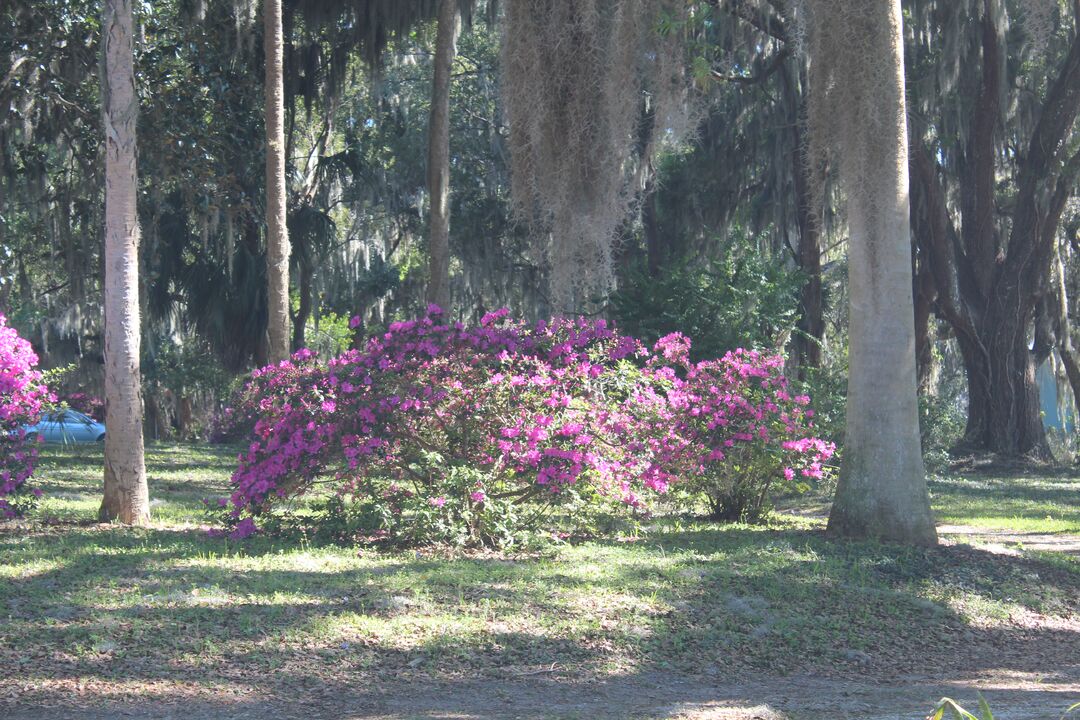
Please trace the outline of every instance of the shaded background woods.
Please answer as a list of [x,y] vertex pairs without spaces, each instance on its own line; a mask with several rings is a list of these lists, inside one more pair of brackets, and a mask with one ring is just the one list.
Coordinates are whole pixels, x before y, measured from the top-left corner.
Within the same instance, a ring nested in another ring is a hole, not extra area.
[[[565,310],[606,313],[646,340],[679,328],[711,357],[740,344],[789,349],[791,370],[814,384],[827,423],[829,406],[840,408],[845,363],[847,229],[834,165],[810,151],[800,4],[777,1],[586,3],[623,43],[643,53],[606,75],[582,71],[589,56],[608,52],[601,44],[571,62],[537,107],[604,99],[594,123],[552,136],[584,149],[547,168],[522,167],[530,139],[506,104],[528,64],[505,66],[504,57],[525,58],[540,34],[503,36],[530,3],[453,2],[463,24],[450,68],[448,277],[451,317],[475,322],[487,310],[505,305],[528,318]],[[1052,441],[1060,455],[1071,449],[1044,431],[1080,384],[1072,336],[1080,246],[1080,43],[1075,2],[905,1],[915,319],[924,414],[937,418],[931,445],[1048,458]],[[267,360],[262,5],[248,0],[172,0],[136,8],[144,396],[150,437],[206,434],[233,378]],[[283,5],[287,223],[291,245],[291,344],[332,354],[354,342],[347,318],[361,313],[368,331],[427,305],[431,200],[426,187],[439,2],[287,0]],[[103,165],[98,62],[99,4],[86,0],[5,3],[0,11],[0,308],[52,368],[76,364],[67,382],[96,389],[102,381]],[[571,178],[602,153],[613,166],[559,189],[591,190],[537,195],[551,177]],[[511,194],[510,178],[530,177],[532,194]],[[648,22],[620,26],[619,11],[639,10]]]

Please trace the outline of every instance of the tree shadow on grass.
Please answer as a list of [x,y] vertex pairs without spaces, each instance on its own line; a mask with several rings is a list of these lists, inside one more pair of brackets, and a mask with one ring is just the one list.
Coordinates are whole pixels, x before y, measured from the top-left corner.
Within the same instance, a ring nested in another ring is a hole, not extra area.
[[[34,661],[28,679],[95,678],[106,681],[193,679],[208,683],[225,678],[277,703],[284,714],[305,690],[327,706],[349,704],[436,718],[439,694],[479,717],[550,717],[515,698],[504,715],[495,712],[506,689],[530,687],[521,697],[564,696],[568,718],[579,703],[583,717],[625,717],[606,714],[579,680],[592,677],[611,692],[651,693],[664,703],[702,702],[707,694],[731,696],[739,682],[767,695],[771,676],[779,687],[806,672],[887,683],[910,677],[941,679],[981,673],[1040,673],[1049,680],[1079,681],[1080,572],[1039,558],[1002,556],[966,546],[913,549],[869,543],[828,543],[818,531],[727,529],[662,534],[635,544],[597,542],[566,549],[555,559],[518,560],[468,557],[438,560],[405,554],[378,555],[368,564],[314,552],[310,569],[259,567],[259,560],[273,561],[281,547],[267,542],[236,546],[183,532],[91,533],[56,537],[55,566],[13,581],[0,591],[0,616],[10,620],[0,633],[67,659]],[[0,537],[0,555],[17,563],[41,555],[19,538]],[[424,688],[412,705],[395,708],[380,689],[407,686]],[[119,651],[71,653],[73,646],[107,637]],[[140,600],[99,608],[101,586]],[[241,569],[198,561],[214,554],[250,563]],[[659,677],[671,680],[662,691],[653,686]]]
[[1080,481],[1075,477],[1059,477],[1041,478],[1037,480],[1008,478],[997,476],[963,475],[930,481],[931,489],[949,496],[965,499],[990,506],[998,502],[1027,503],[1046,503],[1058,505],[1064,508],[1075,507],[1080,490]]

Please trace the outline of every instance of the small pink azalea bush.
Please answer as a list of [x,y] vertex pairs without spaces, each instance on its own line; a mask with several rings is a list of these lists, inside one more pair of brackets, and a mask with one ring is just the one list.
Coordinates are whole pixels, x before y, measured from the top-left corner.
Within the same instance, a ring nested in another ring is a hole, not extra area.
[[292,358],[291,362],[278,366],[268,366],[254,372],[248,381],[233,390],[229,398],[227,407],[214,419],[210,434],[211,442],[245,442],[250,439],[258,422],[278,401],[280,395],[288,388],[300,388],[315,380],[314,376],[325,374],[326,368],[315,361],[315,355],[305,350]]
[[244,405],[232,410],[235,417],[257,416],[250,446],[240,457],[230,504],[234,537],[249,535],[277,502],[304,494],[321,482],[364,506],[378,521],[377,534],[396,540],[503,544],[557,504],[572,513],[600,506],[645,514],[677,484],[712,499],[741,486],[740,473],[753,460],[756,494],[748,507],[763,508],[771,487],[794,487],[793,479],[818,477],[833,448],[809,437],[811,414],[802,399],[789,396],[777,359],[740,351],[713,363],[689,363],[685,337],[662,338],[653,354],[632,338],[620,336],[602,320],[554,320],[531,325],[510,320],[505,309],[486,315],[478,328],[442,322],[440,309],[432,307],[424,319],[395,323],[361,348],[324,363],[305,350],[288,361],[256,371],[240,395]]
[[836,451],[834,445],[811,435],[814,413],[808,396],[793,393],[783,372],[783,357],[738,348],[717,361],[689,362],[690,341],[677,333],[660,339],[655,348],[669,365],[654,367],[654,373],[668,377],[672,385],[666,394],[679,435],[687,440],[690,450],[680,469],[686,487],[704,496],[713,519],[732,521],[757,521],[764,515],[773,491],[800,492],[809,489],[810,483],[826,478],[826,464]]
[[36,422],[42,411],[43,405],[53,400],[41,379],[41,374],[36,368],[38,359],[29,342],[19,336],[15,330],[7,325],[7,319],[0,314],[0,516],[9,519],[22,514],[41,494],[40,490],[29,486],[27,482],[32,475],[37,457],[37,443],[29,440],[21,426]]

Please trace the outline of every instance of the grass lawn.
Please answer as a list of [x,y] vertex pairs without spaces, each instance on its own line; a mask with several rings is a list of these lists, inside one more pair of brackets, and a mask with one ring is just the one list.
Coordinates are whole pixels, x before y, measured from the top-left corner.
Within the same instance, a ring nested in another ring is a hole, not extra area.
[[[680,678],[684,694],[777,678],[765,689],[811,676],[833,683],[911,684],[913,679],[982,678],[989,683],[1045,683],[1047,689],[1080,681],[1080,559],[1059,553],[996,554],[976,545],[952,544],[929,550],[824,540],[821,520],[781,516],[768,528],[667,521],[639,539],[554,546],[532,555],[430,551],[380,552],[332,546],[299,546],[259,537],[238,543],[207,535],[200,498],[224,494],[235,451],[207,446],[156,445],[147,449],[154,527],[135,531],[94,523],[101,479],[100,449],[46,449],[37,478],[48,497],[28,522],[0,524],[0,714],[18,718],[17,709],[53,705],[91,708],[107,703],[187,702],[192,720],[201,702],[227,707],[346,702],[342,698],[398,687],[474,708],[470,715],[355,714],[347,717],[518,717],[476,707],[481,695],[526,682],[548,682],[531,717],[677,717],[648,709],[647,697],[626,709],[635,692],[656,678]],[[942,521],[1022,532],[1080,533],[1080,481],[1074,478],[1001,479],[982,475],[935,481],[934,502]],[[557,710],[559,693],[617,679],[630,683],[626,697],[613,697],[606,711]],[[819,717],[803,701],[790,701],[790,717]],[[924,714],[941,694],[917,699]],[[656,703],[669,707],[670,682]],[[287,717],[284,709],[262,717]]]
[[1080,480],[1075,476],[1036,477],[1032,476],[1003,477],[983,474],[971,474],[934,479],[931,483],[934,506],[940,523],[978,526],[982,528],[1020,533],[1059,533],[1080,534]]

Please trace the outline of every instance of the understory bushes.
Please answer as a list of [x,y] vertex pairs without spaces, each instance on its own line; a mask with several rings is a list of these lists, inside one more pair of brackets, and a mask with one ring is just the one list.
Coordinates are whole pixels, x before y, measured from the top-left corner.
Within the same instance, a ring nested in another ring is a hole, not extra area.
[[7,325],[7,319],[0,314],[0,517],[9,518],[21,515],[41,493],[38,489],[30,487],[27,482],[32,475],[37,457],[37,443],[28,439],[22,426],[37,422],[44,404],[52,400],[47,388],[41,381],[41,373],[36,369],[38,360],[29,342],[19,336],[15,330]]
[[761,516],[774,492],[799,490],[821,476],[834,447],[814,437],[809,398],[791,394],[779,358],[739,349],[716,361],[691,362],[689,340],[676,333],[663,337],[651,351],[632,338],[619,335],[602,320],[554,320],[531,325],[509,320],[506,309],[486,315],[478,328],[442,322],[439,308],[432,306],[424,319],[392,324],[386,333],[325,363],[306,350],[289,361],[254,372],[230,414],[241,423],[254,420],[252,439],[233,477],[234,493],[220,503],[230,509],[233,537],[244,537],[263,525],[279,525],[282,516],[271,509],[324,485],[333,499],[320,507],[350,529],[354,539],[508,545],[524,530],[540,526],[553,509],[572,520],[617,510],[642,517],[672,499],[705,500],[715,518],[752,520]]
[[645,268],[636,268],[611,298],[611,310],[620,328],[645,342],[653,342],[674,331],[680,331],[694,339],[693,359],[713,359],[739,347],[771,347],[794,331],[798,319],[797,300],[805,279],[800,272],[790,270],[761,253],[754,238],[736,235],[730,238],[721,258],[704,261],[696,254],[672,262],[656,277]]

